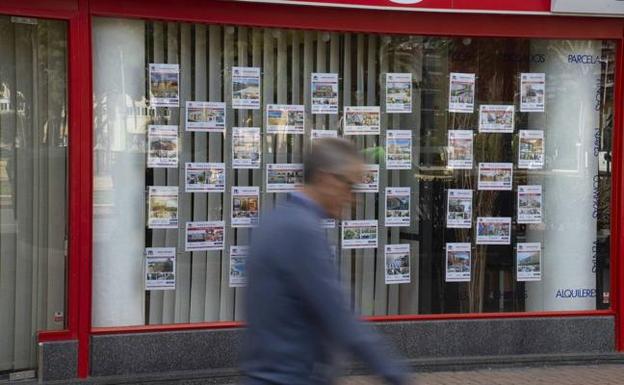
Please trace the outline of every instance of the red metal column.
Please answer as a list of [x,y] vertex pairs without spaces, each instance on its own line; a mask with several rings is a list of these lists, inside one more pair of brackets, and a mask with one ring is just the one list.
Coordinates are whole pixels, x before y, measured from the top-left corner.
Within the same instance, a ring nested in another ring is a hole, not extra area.
[[70,96],[70,108],[73,108],[70,141],[70,249],[75,257],[74,261],[77,265],[78,277],[72,277],[70,281],[78,283],[77,291],[74,285],[70,296],[78,303],[77,320],[78,354],[78,377],[85,378],[89,375],[89,347],[91,327],[91,304],[92,294],[91,290],[92,272],[92,81],[91,39],[91,26],[89,10],[89,0],[78,0],[78,14],[70,20],[69,31],[69,44],[70,58],[69,62],[70,82],[74,91]]
[[611,225],[612,236],[611,249],[611,271],[610,300],[612,308],[615,312],[615,322],[616,350],[624,351],[624,303],[624,297],[621,286],[624,281],[624,263],[623,259],[624,235],[622,228],[624,217],[622,201],[624,188],[623,170],[624,155],[622,151],[624,150],[623,113],[622,108],[624,104],[623,93],[624,86],[622,77],[624,68],[624,40],[620,39],[617,44],[615,83],[614,120],[612,174]]

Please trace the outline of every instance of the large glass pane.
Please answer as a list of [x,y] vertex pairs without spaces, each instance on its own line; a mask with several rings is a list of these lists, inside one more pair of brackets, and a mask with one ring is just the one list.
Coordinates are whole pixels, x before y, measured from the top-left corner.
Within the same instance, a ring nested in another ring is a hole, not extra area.
[[370,166],[366,183],[359,187],[357,202],[342,223],[327,223],[327,233],[337,249],[336,264],[356,312],[367,315],[571,310],[608,308],[609,274],[611,148],[613,101],[614,43],[605,41],[450,38],[308,31],[127,20],[95,19],[94,24],[95,132],[94,325],[107,326],[241,320],[244,291],[244,252],[255,210],[266,211],[288,198],[285,192],[297,179],[303,152],[318,135],[342,135],[354,141]]
[[34,367],[36,363],[36,331],[41,330],[57,330],[65,328],[66,314],[67,175],[67,39],[65,22],[0,16],[0,372]]

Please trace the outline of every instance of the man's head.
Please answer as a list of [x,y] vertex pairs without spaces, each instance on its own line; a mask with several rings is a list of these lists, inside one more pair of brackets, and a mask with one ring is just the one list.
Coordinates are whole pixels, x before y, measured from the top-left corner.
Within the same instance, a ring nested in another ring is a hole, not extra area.
[[336,219],[340,218],[344,207],[352,203],[352,186],[360,180],[363,168],[363,162],[357,150],[352,143],[344,139],[336,138],[322,138],[314,141],[312,148],[306,155],[304,161],[304,169],[305,193],[321,205],[330,216]]

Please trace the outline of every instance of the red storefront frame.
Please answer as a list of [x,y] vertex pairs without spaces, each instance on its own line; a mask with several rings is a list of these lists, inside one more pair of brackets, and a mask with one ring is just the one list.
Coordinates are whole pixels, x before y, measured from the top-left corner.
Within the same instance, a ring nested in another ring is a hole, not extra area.
[[[180,0],[173,6],[166,0],[4,0],[0,5],[0,14],[65,20],[68,24],[68,80],[70,137],[69,156],[69,255],[67,281],[67,325],[64,331],[40,331],[38,341],[43,342],[65,340],[78,340],[78,376],[82,378],[89,376],[89,342],[91,335],[236,327],[243,326],[238,322],[224,322],[102,328],[91,328],[92,232],[92,80],[91,49],[91,17],[106,17],[153,19],[171,21],[320,30],[451,36],[568,39],[609,39],[617,41],[617,54],[613,158],[611,268],[611,309],[603,311],[561,312],[497,313],[368,317],[368,321],[387,321],[461,319],[594,316],[616,316],[616,349],[624,352],[624,297],[621,286],[624,281],[624,264],[621,260],[624,253],[624,233],[620,229],[624,221],[624,212],[621,201],[624,184],[622,169],[624,155],[622,75],[624,59],[624,19],[543,15],[526,15],[518,13],[542,13],[550,7],[550,0],[531,0],[518,9],[515,0],[456,0],[449,12],[428,13],[416,11],[381,10],[265,4],[246,2],[211,0]],[[473,14],[477,9],[501,14]],[[334,3],[350,3],[345,0],[339,0]],[[386,0],[370,0],[380,4]]]

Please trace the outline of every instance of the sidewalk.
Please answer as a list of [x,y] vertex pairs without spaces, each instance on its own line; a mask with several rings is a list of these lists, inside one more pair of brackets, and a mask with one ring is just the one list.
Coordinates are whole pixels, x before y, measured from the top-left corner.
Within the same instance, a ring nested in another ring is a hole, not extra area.
[[[618,365],[564,366],[536,368],[516,368],[485,370],[449,372],[442,372],[424,373],[417,375],[414,385],[624,385],[624,364]],[[352,376],[342,381],[339,385],[368,385],[385,384],[379,378],[368,376]]]

